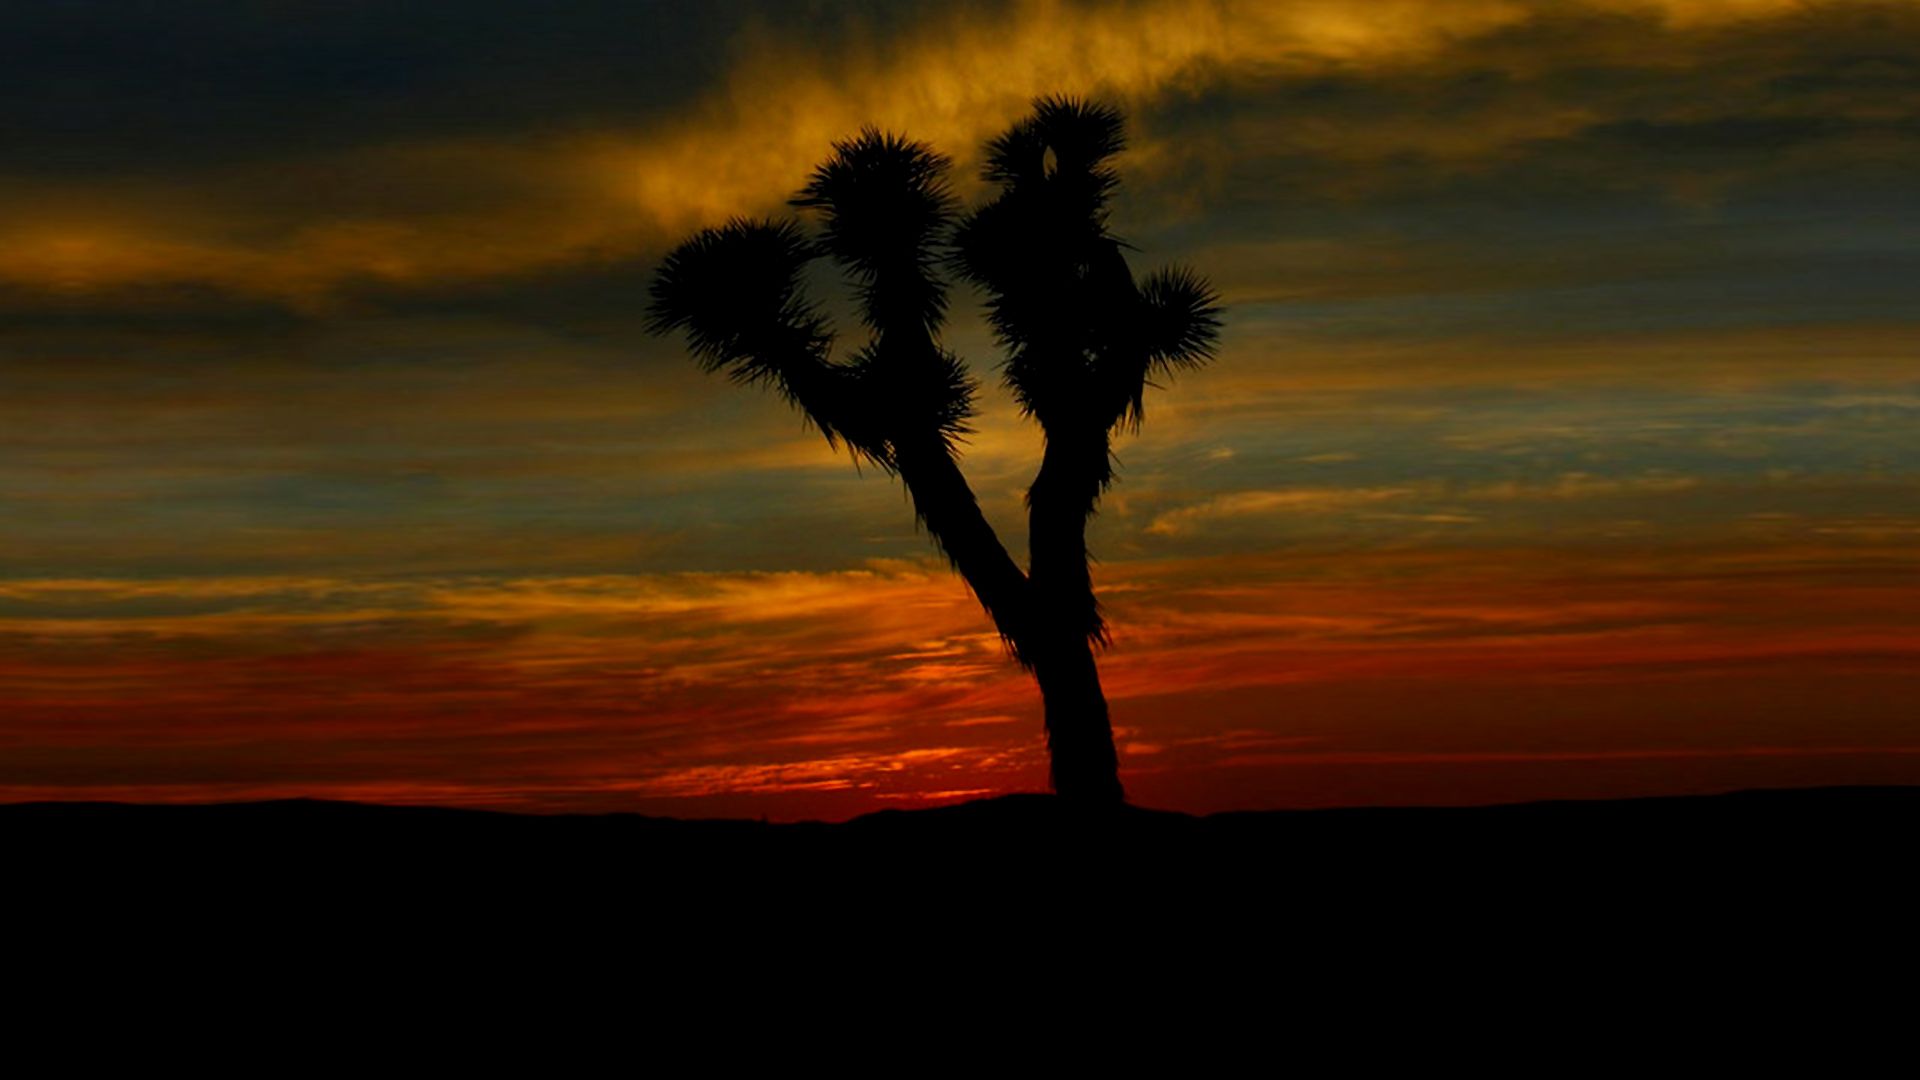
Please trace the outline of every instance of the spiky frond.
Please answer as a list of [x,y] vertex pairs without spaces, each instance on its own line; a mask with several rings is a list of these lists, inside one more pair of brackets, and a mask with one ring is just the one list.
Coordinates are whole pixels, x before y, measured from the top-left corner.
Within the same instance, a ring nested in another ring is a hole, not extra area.
[[1155,377],[1168,377],[1177,371],[1197,369],[1213,359],[1221,328],[1219,297],[1208,282],[1185,267],[1172,267],[1149,274],[1102,346],[1098,367],[1110,423],[1137,430],[1144,417],[1144,393]]
[[1103,169],[1104,161],[1125,149],[1124,120],[1117,107],[1068,96],[1051,95],[1035,99],[1031,114],[988,142],[982,173],[985,179],[1004,186],[1031,184],[1056,176],[1104,173],[1103,193],[1116,182],[1112,173]]
[[1002,188],[995,198],[962,219],[955,231],[951,261],[956,271],[988,292],[988,318],[1000,345],[1007,350],[1006,382],[1023,409],[1050,427],[1060,422],[1078,424],[1099,408],[1089,398],[1094,355],[1113,322],[1135,306],[1136,292],[1117,240],[1107,232],[1107,200],[1118,178],[1106,162],[1125,147],[1122,115],[1112,106],[1066,97],[1037,99],[1032,113],[989,143],[984,174]]
[[1116,108],[1069,97],[1048,97],[1036,99],[1032,113],[989,142],[982,175],[1002,188],[995,202],[1018,221],[1018,228],[1029,235],[1031,246],[1067,251],[1077,245],[1094,243],[1106,237],[1107,204],[1119,178],[1107,161],[1125,147],[1123,119]]
[[740,381],[754,381],[774,375],[781,364],[799,356],[823,355],[829,337],[823,320],[802,295],[801,274],[818,252],[793,223],[735,218],[722,227],[705,229],[674,249],[663,261],[650,288],[647,329],[658,335],[684,328],[691,351],[707,371],[725,371]]
[[691,353],[705,370],[724,373],[734,382],[771,385],[823,433],[830,445],[846,444],[856,457],[891,470],[892,454],[874,412],[863,401],[873,394],[866,371],[829,362],[831,339],[825,320],[805,298],[801,279],[806,264],[820,254],[794,223],[736,218],[722,227],[703,230],[668,254],[649,289],[648,329],[657,335],[684,329]]
[[857,138],[834,143],[834,154],[818,167],[791,205],[823,211],[821,246],[849,269],[860,296],[865,322],[876,329],[904,326],[909,320],[932,330],[945,315],[945,289],[933,270],[935,245],[951,220],[956,205],[944,179],[951,161],[923,144],[867,127]]
[[951,451],[973,431],[970,421],[974,413],[973,401],[977,384],[964,363],[955,353],[940,349],[931,363],[922,366],[911,390],[911,406],[924,423],[931,426]]
[[1125,149],[1124,120],[1119,110],[1109,105],[1071,97],[1051,96],[1036,100],[1032,122],[1041,141],[1053,152],[1054,177],[1057,181],[1073,183],[1089,179],[1102,201],[1117,183],[1117,175],[1105,165],[1106,160]]
[[1061,275],[1037,251],[1033,231],[1042,218],[1021,201],[1004,195],[963,216],[953,232],[949,265],[958,276],[987,290],[989,321],[1003,345],[1010,345],[1022,338],[1022,329],[1051,307],[1045,288]]
[[1172,267],[1151,273],[1141,284],[1142,313],[1141,340],[1150,357],[1153,371],[1163,373],[1200,368],[1214,358],[1222,326],[1220,297],[1208,281],[1185,267]]
[[1007,187],[1039,183],[1046,175],[1046,146],[1043,136],[1029,116],[987,142],[981,173],[983,179]]
[[1049,422],[1052,403],[1072,402],[1083,375],[1088,318],[1085,232],[1062,228],[1062,218],[1048,211],[1044,198],[1010,190],[964,218],[954,232],[952,263],[957,273],[982,287],[987,295],[987,319],[999,345],[1005,350],[1004,380],[1024,412]]
[[938,348],[915,364],[899,365],[887,357],[884,344],[870,344],[857,351],[843,367],[858,376],[850,386],[848,408],[859,416],[872,417],[874,425],[894,434],[889,439],[930,437],[951,452],[971,431],[976,384],[962,361],[953,353]]

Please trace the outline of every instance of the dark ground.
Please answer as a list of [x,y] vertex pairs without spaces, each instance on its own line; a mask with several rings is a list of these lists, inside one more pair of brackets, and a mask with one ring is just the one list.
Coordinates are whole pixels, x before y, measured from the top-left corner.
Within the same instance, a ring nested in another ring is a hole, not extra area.
[[760,1005],[803,1005],[820,979],[909,1003],[935,985],[992,986],[1032,1005],[1065,981],[1118,1002],[1150,988],[1164,999],[1229,993],[1235,1008],[1299,1007],[1363,1022],[1367,1011],[1475,1013],[1488,1000],[1547,1014],[1574,1009],[1653,1010],[1679,1024],[1699,1000],[1723,1001],[1730,987],[1775,1002],[1890,982],[1908,1004],[1918,893],[1910,881],[1920,812],[1920,787],[1757,791],[1714,796],[1453,809],[1372,809],[1185,815],[1137,809],[1089,815],[1044,796],[1016,796],[930,810],[886,812],[835,825],[653,819],[629,815],[541,816],[310,801],[188,806],[41,803],[0,806],[8,943],[55,958],[37,977],[85,997],[134,971],[140,996],[185,971],[237,988],[299,984],[402,1002],[420,978],[479,991],[576,993],[605,983],[727,996],[751,986]]
[[807,895],[873,896],[909,884],[957,894],[1059,890],[1104,892],[1116,898],[1262,895],[1334,902],[1395,896],[1405,905],[1558,892],[1570,900],[1604,894],[1626,899],[1743,889],[1816,901],[1840,890],[1903,886],[1920,828],[1920,787],[1748,791],[1723,795],[1456,808],[1355,809],[1226,813],[1202,817],[1136,808],[1093,814],[1040,795],[1006,797],[926,810],[881,812],[840,824],[665,819],[630,815],[532,815],[305,800],[197,805],[46,803],[0,805],[0,839],[23,885],[82,881],[142,891],[310,884],[393,892],[469,885],[497,898],[618,889],[641,903],[674,906],[772,889],[793,902]]

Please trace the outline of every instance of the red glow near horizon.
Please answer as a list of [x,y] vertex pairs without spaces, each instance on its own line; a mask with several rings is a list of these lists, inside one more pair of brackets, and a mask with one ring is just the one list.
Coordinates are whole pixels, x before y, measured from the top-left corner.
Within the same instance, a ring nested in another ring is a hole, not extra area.
[[[0,735],[13,747],[0,799],[208,800],[311,796],[520,809],[841,818],[869,810],[1044,788],[1037,691],[1006,658],[959,582],[935,567],[845,574],[531,581],[369,596],[348,612],[263,611],[328,585],[261,581],[229,609],[192,617],[93,619],[83,635],[47,633],[0,670],[15,699]],[[1117,644],[1103,663],[1130,791],[1138,803],[1185,810],[1382,803],[1482,803],[1568,795],[1624,795],[1776,784],[1912,781],[1920,764],[1902,703],[1915,689],[1920,584],[1892,592],[1808,573],[1808,558],[1713,556],[1661,573],[1633,561],[1511,551],[1501,557],[1240,558],[1107,567]],[[107,637],[119,643],[108,666],[96,662]]]

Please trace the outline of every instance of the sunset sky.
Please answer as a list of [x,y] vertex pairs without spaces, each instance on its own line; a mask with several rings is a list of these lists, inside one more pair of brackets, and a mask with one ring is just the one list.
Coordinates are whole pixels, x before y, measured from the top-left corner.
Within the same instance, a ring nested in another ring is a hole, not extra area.
[[[952,154],[961,197],[980,199],[979,147],[1045,93],[1094,95],[1126,109],[1132,139],[1113,222],[1139,271],[1181,262],[1212,278],[1228,308],[1217,362],[1153,392],[1090,536],[1115,643],[1101,661],[1131,798],[1176,810],[1488,802],[1920,780],[1920,3],[1795,0],[1143,0],[320,3],[26,4],[0,37],[8,104],[0,163],[0,799],[216,800],[308,796],[501,808],[823,818],[1046,786],[1038,693],[922,532],[897,481],[838,456],[779,399],[701,374],[678,341],[643,332],[647,284],[663,253],[698,227],[783,207],[833,141],[874,123]],[[985,384],[965,470],[1010,550],[1025,552],[1021,499],[1040,441],[1000,388],[979,292],[956,286],[948,340]]]

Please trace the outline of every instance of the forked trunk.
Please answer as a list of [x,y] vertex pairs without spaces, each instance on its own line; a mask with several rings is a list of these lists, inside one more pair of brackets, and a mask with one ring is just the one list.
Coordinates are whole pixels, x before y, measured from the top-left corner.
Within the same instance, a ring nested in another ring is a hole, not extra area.
[[[1060,797],[1082,805],[1114,805],[1125,801],[1107,705],[1099,680],[1093,646],[1106,643],[1105,629],[1093,591],[1085,536],[1087,522],[1110,475],[1108,431],[1105,422],[1047,423],[1043,461],[1028,494],[1030,567],[1024,575],[998,539],[937,427],[914,420],[889,434],[894,464],[913,499],[916,512],[977,596],[1018,659],[1033,671],[1042,693],[1052,787]],[[939,360],[938,344],[923,318],[919,264],[911,260],[875,275],[876,283],[900,283],[906,291],[897,296],[877,284],[868,299],[872,310],[893,315],[879,319],[879,344],[897,356],[919,356],[929,365]],[[888,397],[910,399],[915,395],[894,393]]]
[[1087,571],[1084,532],[1087,511],[1098,488],[1097,480],[1088,486],[1084,460],[1069,466],[1056,449],[1051,473],[1045,464],[1030,517],[1033,545],[1032,575],[1023,574],[999,541],[949,453],[938,443],[901,443],[896,462],[918,512],[1022,662],[1034,672],[1042,692],[1053,788],[1060,796],[1086,805],[1115,805],[1123,800],[1114,741],[1091,642],[1101,629]]

